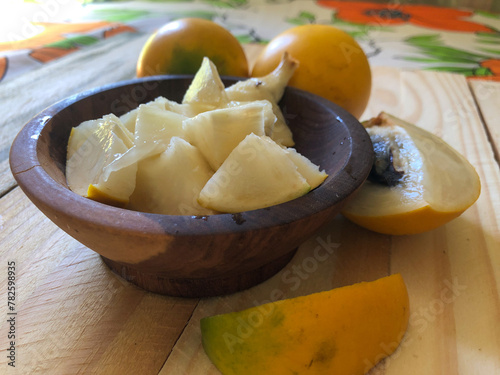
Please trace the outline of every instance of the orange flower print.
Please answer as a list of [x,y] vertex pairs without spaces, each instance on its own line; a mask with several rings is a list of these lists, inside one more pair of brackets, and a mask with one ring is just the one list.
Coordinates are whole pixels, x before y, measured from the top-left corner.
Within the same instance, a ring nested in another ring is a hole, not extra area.
[[500,82],[500,59],[488,59],[482,61],[479,63],[480,67],[478,70],[481,74],[476,75],[468,77],[468,79],[479,79],[492,81],[496,81]]
[[500,79],[500,59],[492,59],[488,60],[482,61],[480,65],[485,68],[489,69],[494,76],[498,76]]
[[61,48],[48,46],[46,47],[42,47],[33,49],[29,55],[36,60],[40,62],[45,63],[62,57],[77,50],[77,47],[69,48]]
[[136,32],[138,31],[134,28],[130,26],[126,25],[118,25],[106,30],[105,29],[104,34],[103,33],[104,38],[109,38],[124,32]]
[[449,31],[476,32],[492,32],[493,30],[484,25],[463,19],[471,16],[474,12],[449,8],[421,5],[379,4],[364,2],[349,2],[334,0],[318,0],[317,3],[322,6],[333,8],[337,10],[336,17],[344,21],[361,24],[392,25],[397,25],[409,23],[428,28]]
[[5,74],[6,74],[8,62],[6,57],[0,57],[0,81],[4,78]]

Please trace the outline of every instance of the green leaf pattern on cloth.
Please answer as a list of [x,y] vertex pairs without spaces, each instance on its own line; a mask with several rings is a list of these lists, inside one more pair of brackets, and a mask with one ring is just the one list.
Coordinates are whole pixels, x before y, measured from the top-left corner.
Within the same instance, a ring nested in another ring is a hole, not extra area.
[[[500,81],[500,15],[488,12],[455,10],[450,8],[449,17],[440,24],[436,15],[425,19],[426,15],[436,11],[446,15],[448,8],[418,6],[409,5],[385,4],[355,1],[346,3],[333,0],[189,0],[107,1],[93,1],[86,0],[82,6],[82,14],[76,14],[71,23],[105,21],[125,26],[121,32],[131,31],[150,34],[167,22],[181,17],[198,17],[213,20],[230,30],[241,43],[266,43],[279,33],[293,26],[318,23],[329,24],[344,30],[357,39],[369,58],[371,66],[393,66],[405,69],[428,69],[451,72],[473,77],[483,77]],[[0,67],[0,80],[4,81],[19,74],[45,62],[29,60],[33,54],[27,49],[25,58],[15,47],[0,43],[0,61],[5,61]],[[35,48],[53,48],[62,49],[70,53],[81,48],[86,48],[100,42],[104,38],[94,32],[82,33],[61,33],[62,38],[41,45]]]

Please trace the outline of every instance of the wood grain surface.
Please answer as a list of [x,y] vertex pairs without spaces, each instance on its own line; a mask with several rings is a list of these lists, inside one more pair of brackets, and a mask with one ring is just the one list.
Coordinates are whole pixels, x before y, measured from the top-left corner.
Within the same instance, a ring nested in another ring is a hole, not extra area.
[[[479,83],[469,86],[463,76],[428,72],[406,72],[390,68],[375,68],[372,98],[363,119],[375,115],[382,110],[414,123],[440,136],[468,158],[480,174],[482,189],[479,201],[461,216],[443,227],[420,235],[396,237],[376,234],[358,227],[339,216],[323,227],[300,247],[292,262],[271,279],[253,288],[229,296],[201,299],[183,299],[160,296],[142,291],[111,273],[97,255],[65,234],[40,213],[8,177],[8,170],[4,168],[0,181],[6,181],[0,201],[0,289],[7,291],[7,260],[16,260],[17,284],[16,368],[7,367],[5,351],[0,358],[0,374],[168,374],[179,375],[218,374],[201,347],[199,322],[202,317],[241,309],[274,300],[302,295],[401,272],[408,288],[411,307],[410,326],[399,349],[371,371],[369,375],[500,374],[500,197],[500,170],[492,145],[498,148],[498,85],[488,86],[488,95],[478,96]],[[21,95],[22,104],[8,97],[5,87],[0,87],[0,96],[12,106],[25,105],[27,109],[2,120],[2,132],[10,137],[36,111],[65,95],[51,88],[44,99],[31,103],[27,95]],[[7,304],[4,296],[0,306],[0,347],[8,348]],[[124,64],[122,72],[93,78],[89,85],[105,83],[131,74],[131,62]],[[31,96],[40,98],[48,82],[41,76]],[[79,83],[66,91],[82,91],[85,79],[74,74]],[[2,149],[8,148],[9,140],[2,139]],[[78,61],[65,60],[76,68]],[[48,74],[56,77],[57,68]]]

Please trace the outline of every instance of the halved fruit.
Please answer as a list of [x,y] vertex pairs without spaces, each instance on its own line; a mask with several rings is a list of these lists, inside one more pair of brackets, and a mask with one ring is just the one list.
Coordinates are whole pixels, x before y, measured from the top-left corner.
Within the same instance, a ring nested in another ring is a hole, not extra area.
[[233,213],[257,209],[266,207],[292,200],[309,192],[311,188],[304,177],[297,171],[297,167],[287,155],[285,150],[267,136],[258,136],[252,133],[236,146],[224,162],[201,191],[198,201],[203,206],[217,211]]
[[201,322],[202,344],[207,355],[223,375],[240,375],[271,374],[275,375],[296,374],[316,374],[361,375],[366,373],[379,361],[394,352],[400,343],[407,329],[409,317],[409,299],[404,281],[399,273],[370,282],[365,282],[309,295],[269,303],[242,311],[203,318]]
[[480,194],[480,179],[473,166],[458,152],[438,137],[418,127],[388,114],[382,112],[379,116],[364,123],[373,143],[376,156],[371,175],[354,198],[346,205],[342,212],[345,217],[361,226],[379,233],[395,235],[415,234],[434,229],[459,216],[477,200]]

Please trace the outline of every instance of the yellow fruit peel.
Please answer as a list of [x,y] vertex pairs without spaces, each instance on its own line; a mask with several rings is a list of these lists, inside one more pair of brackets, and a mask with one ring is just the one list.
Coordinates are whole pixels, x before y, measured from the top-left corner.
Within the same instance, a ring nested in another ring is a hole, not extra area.
[[98,202],[116,207],[120,208],[124,208],[128,205],[128,200],[121,200],[104,192],[95,186],[96,185],[91,184],[88,188],[87,193],[87,198],[91,199]]
[[395,351],[403,338],[407,329],[409,317],[409,298],[403,278],[399,273],[370,282],[365,282],[314,294],[273,302],[242,311],[208,317],[201,319],[202,345],[209,358],[224,375],[287,374],[322,374],[355,375],[365,374],[378,362]]

